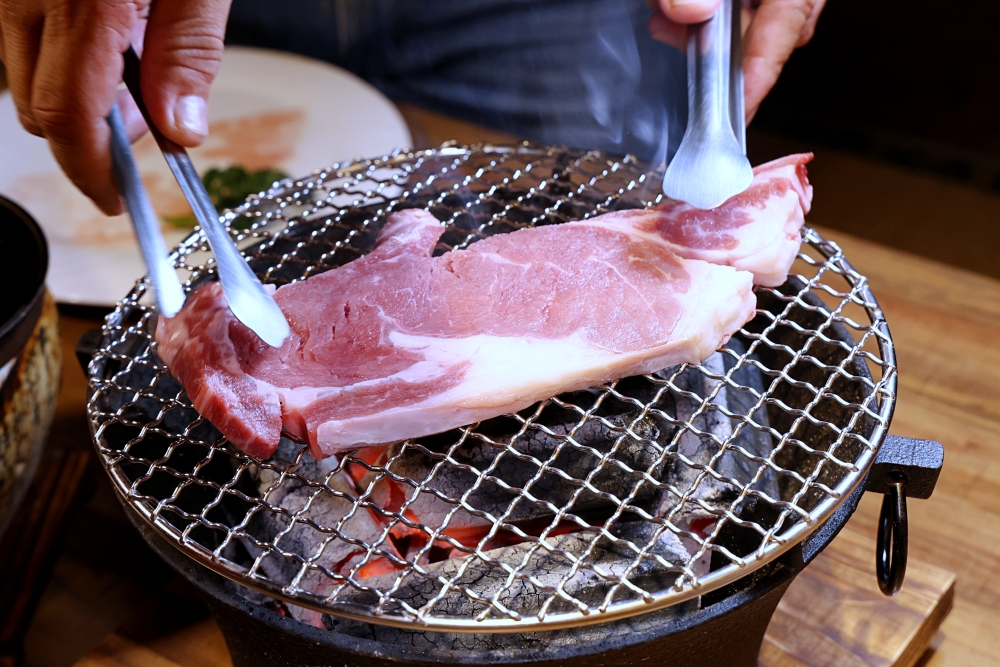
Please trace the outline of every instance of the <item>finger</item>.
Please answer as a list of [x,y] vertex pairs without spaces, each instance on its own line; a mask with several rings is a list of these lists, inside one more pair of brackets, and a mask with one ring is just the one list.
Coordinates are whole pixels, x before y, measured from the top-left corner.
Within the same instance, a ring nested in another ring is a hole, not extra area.
[[28,132],[41,136],[41,130],[31,112],[31,87],[36,65],[43,23],[41,12],[36,10],[29,13],[19,12],[12,8],[4,8],[2,17],[3,35],[1,55],[5,64],[7,81],[21,123]]
[[740,15],[741,39],[745,41],[747,32],[752,22],[754,15],[754,9],[747,7],[741,7]]
[[152,4],[146,32],[141,75],[142,92],[152,120],[167,137],[182,145],[194,147],[203,141],[208,132],[207,107],[210,86],[218,71],[223,51],[223,39],[230,0],[178,0]]
[[799,42],[815,3],[810,0],[764,0],[756,11],[746,36],[744,51],[745,100],[748,122],[755,114],[762,100],[774,85],[784,65]]
[[109,129],[105,120],[115,98],[123,64],[121,54],[127,48],[130,30],[135,17],[133,4],[111,0],[93,0],[86,2],[57,4],[45,17],[38,60],[32,86],[31,111],[43,134],[49,141],[54,156],[68,177],[107,214],[115,214],[121,211],[121,204],[112,178],[109,148]]
[[673,22],[668,19],[660,12],[656,11],[651,18],[649,22],[649,30],[654,39],[673,46],[683,51],[686,49],[687,31],[687,26]]
[[813,6],[812,11],[803,28],[798,41],[797,47],[803,46],[811,40],[815,31],[816,24],[824,6],[826,0],[817,0]]
[[665,16],[676,23],[685,24],[699,23],[708,20],[720,7],[722,0],[659,0],[660,8]]

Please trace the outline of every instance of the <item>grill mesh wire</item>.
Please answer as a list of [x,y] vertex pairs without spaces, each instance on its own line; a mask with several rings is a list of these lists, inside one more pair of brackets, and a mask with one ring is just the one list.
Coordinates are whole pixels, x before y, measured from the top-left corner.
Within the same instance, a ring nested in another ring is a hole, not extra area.
[[[725,365],[683,367],[550,399],[520,413],[396,447],[375,463],[362,451],[318,467],[303,446],[285,442],[286,456],[259,463],[233,448],[195,411],[154,350],[155,313],[144,281],[107,317],[102,342],[90,365],[89,420],[101,460],[126,502],[181,551],[234,581],[288,602],[338,616],[412,628],[480,632],[559,628],[621,618],[686,601],[741,578],[791,548],[824,521],[863,478],[886,431],[894,403],[896,376],[889,330],[864,278],[845,261],[839,249],[809,229],[789,281],[780,289],[758,288],[758,316],[737,334],[745,351],[724,350]],[[461,248],[484,236],[657,203],[661,176],[631,159],[525,144],[514,146],[453,146],[338,164],[302,180],[284,183],[225,216],[240,246],[264,281],[282,285],[348,262],[368,250],[390,211],[416,206],[428,209],[448,226],[437,252]],[[203,238],[195,233],[174,252],[174,263],[189,289],[214,273]],[[691,460],[677,448],[685,431],[715,444],[710,460]],[[736,437],[746,428],[769,435],[774,449],[764,458],[744,449]],[[718,472],[724,456],[743,457],[754,473],[748,482]],[[518,441],[543,432],[556,446],[546,459],[527,453]],[[574,437],[591,421],[610,434],[608,446],[597,448]],[[420,518],[411,511],[420,496],[434,495],[448,513]],[[714,400],[723,389],[750,397],[751,409],[734,412]],[[670,533],[683,539],[687,558],[666,558],[657,547]],[[495,515],[470,499],[487,490],[511,501]],[[403,505],[380,502],[376,489],[391,480],[406,493]],[[485,526],[472,540],[456,537],[450,522],[468,518]],[[557,457],[578,453],[589,461],[587,474],[569,475]],[[724,504],[706,502],[699,490],[715,483],[735,491]],[[762,392],[733,380],[740,367],[754,368],[763,380]],[[519,486],[508,485],[499,470],[513,461],[527,471]],[[696,393],[681,381],[685,372],[705,375],[712,392]],[[619,496],[594,481],[612,472],[629,482]],[[654,453],[640,466],[620,453],[637,442]],[[706,416],[729,422],[730,436],[721,438],[704,428]],[[735,549],[726,536],[736,529],[752,536],[753,549]],[[423,460],[423,478],[400,475],[400,461]],[[462,453],[467,446],[490,452],[485,464],[470,465]],[[671,437],[657,442],[638,426],[648,419]],[[574,422],[570,430],[553,430],[545,418],[556,413]],[[555,501],[538,491],[554,478],[565,493]],[[465,558],[437,564],[431,558],[439,548]],[[533,508],[542,519],[515,521],[519,506]],[[583,512],[582,497],[597,497],[604,511]],[[670,499],[662,513],[643,500],[652,494]],[[682,400],[696,409],[684,419],[670,408]],[[346,549],[350,561],[333,565],[325,555]],[[760,490],[765,476],[777,478],[776,493]],[[451,475],[464,482],[456,489],[435,483]],[[626,524],[647,529],[623,537],[619,527]],[[498,536],[522,546],[497,551]],[[409,551],[399,548],[401,534],[409,535]],[[580,539],[565,549],[567,530]],[[685,517],[704,516],[697,530]],[[614,564],[604,558],[610,549],[620,556]],[[341,482],[350,470],[354,486]]]

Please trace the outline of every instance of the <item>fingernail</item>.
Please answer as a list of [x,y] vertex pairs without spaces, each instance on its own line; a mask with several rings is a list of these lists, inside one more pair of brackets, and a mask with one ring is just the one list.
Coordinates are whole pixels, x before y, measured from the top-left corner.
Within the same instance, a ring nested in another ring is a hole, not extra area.
[[203,137],[207,136],[208,129],[206,101],[202,98],[194,95],[188,95],[178,99],[175,109],[174,120],[177,129],[193,133]]
[[99,204],[98,206],[106,216],[117,216],[124,212],[123,205],[119,199],[115,199]]

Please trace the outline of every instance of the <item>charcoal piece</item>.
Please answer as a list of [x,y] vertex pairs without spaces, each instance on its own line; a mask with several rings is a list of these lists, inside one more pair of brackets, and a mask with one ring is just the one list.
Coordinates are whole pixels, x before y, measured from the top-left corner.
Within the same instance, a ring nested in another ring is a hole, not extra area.
[[[360,564],[371,564],[387,558],[386,554],[398,556],[390,540],[382,539],[384,528],[368,508],[360,507],[351,513],[358,495],[351,479],[339,466],[339,462],[334,458],[317,461],[307,453],[303,455],[298,465],[292,465],[302,447],[284,439],[270,462],[314,484],[308,484],[292,476],[281,477],[277,471],[265,467],[257,471],[258,491],[270,505],[281,508],[296,517],[295,523],[285,514],[265,509],[256,513],[248,531],[259,541],[270,543],[286,555],[272,551],[264,554],[259,567],[261,573],[279,585],[288,586],[301,571],[304,559],[308,559],[312,565],[299,580],[297,588],[322,595],[336,583],[317,568],[322,567],[338,574],[350,572]],[[265,553],[250,546],[251,556],[258,557]],[[369,557],[367,547],[377,546]]]
[[[464,501],[472,509],[509,522],[519,522],[553,516],[561,507],[578,516],[600,516],[612,513],[620,502],[632,495],[632,504],[651,503],[657,489],[648,484],[638,484],[640,473],[648,471],[658,474],[663,445],[669,438],[659,423],[648,417],[634,423],[638,412],[606,417],[612,428],[598,419],[591,419],[574,431],[578,417],[538,421],[522,435],[490,433],[495,445],[473,436],[449,454],[456,465],[443,459],[445,454],[411,446],[394,446],[387,454],[387,469],[396,475],[425,485],[418,495],[415,485],[383,477],[372,486],[372,501],[387,508],[401,492],[409,502],[407,508],[425,525],[438,529],[448,514],[459,507],[448,522],[449,529],[491,525],[491,519],[459,506],[458,502],[474,485],[484,471],[493,479],[483,479]],[[613,447],[615,451],[589,481],[592,490],[583,484]],[[523,489],[535,499],[524,498]],[[554,436],[539,427],[550,429]]]
[[[575,479],[584,480],[618,442],[617,448],[600,470],[590,479],[590,484],[600,491],[624,499],[631,493],[637,479],[631,471],[640,473],[650,471],[655,475],[659,468],[653,466],[660,460],[665,443],[669,443],[672,428],[666,434],[662,424],[648,417],[637,420],[638,412],[605,417],[614,427],[609,427],[598,418],[591,418],[573,433],[577,421],[548,424],[543,417],[536,425],[550,429],[556,436],[550,435],[540,428],[532,428],[511,444],[518,453],[529,455]],[[501,463],[499,476],[506,481],[525,474],[525,469],[515,457],[507,456]],[[558,486],[557,475],[542,477],[533,489]],[[560,454],[550,461],[558,444],[563,444]],[[640,487],[639,493],[652,493],[652,489]],[[570,436],[572,432],[572,443],[558,436]],[[578,500],[575,506],[582,507],[584,501]],[[527,482],[526,477],[520,485]]]
[[[861,415],[847,431],[858,405],[873,407],[871,389],[873,382],[865,355],[856,353],[859,349],[851,329],[835,321],[829,322],[829,310],[813,291],[801,293],[805,307],[794,305],[786,318],[795,325],[781,323],[766,335],[771,344],[759,347],[761,356],[770,368],[782,368],[786,373],[773,384],[772,397],[786,407],[770,406],[771,425],[780,433],[786,433],[790,441],[804,442],[811,452],[791,442],[776,455],[776,463],[783,469],[796,471],[806,478],[819,469],[815,484],[835,488],[852,472],[845,466],[823,464],[824,456],[818,452],[833,452],[838,460],[856,462],[866,446],[878,421],[869,414]],[[830,496],[814,485],[795,502],[799,508],[810,512]],[[790,498],[803,490],[801,482],[788,474],[780,476],[782,496]],[[766,291],[759,294],[760,305],[775,313],[789,304]],[[794,294],[804,287],[798,278],[788,281],[789,294]],[[808,341],[808,353],[797,360],[784,349],[803,350]],[[811,419],[799,420],[796,412],[808,408]],[[818,398],[810,387],[827,387],[825,395]],[[811,331],[821,332],[829,341],[813,335]],[[785,519],[787,527],[795,514]],[[839,366],[844,371],[830,371]]]
[[[698,610],[699,602],[695,599],[660,610],[617,621],[561,630],[540,632],[459,634],[408,630],[323,615],[322,626],[329,630],[351,636],[430,649],[497,651],[499,655],[513,647],[534,647],[541,651],[588,642],[598,642],[636,632],[647,632],[665,621]],[[488,597],[502,591],[499,599],[507,608],[527,614],[537,614],[539,601],[550,595],[530,582],[518,580],[505,590],[507,571],[476,559],[468,565],[459,582]],[[587,561],[611,576],[621,575],[637,556],[637,552],[623,544],[601,538]],[[647,558],[630,573],[629,580],[645,590],[660,590],[674,584],[679,572]],[[589,605],[600,605],[612,585],[585,569],[570,580],[563,590]],[[544,586],[556,586],[568,572],[568,559],[539,552],[529,560],[528,572]],[[436,594],[440,587],[434,580],[409,575],[393,596],[419,607]],[[435,615],[470,618],[485,607],[454,591],[435,606]],[[650,551],[670,563],[679,565],[687,562],[690,556],[672,533],[664,532]],[[625,522],[612,529],[614,536],[628,539],[641,548],[653,537],[655,525],[639,522]],[[591,534],[568,534],[548,539],[549,545],[581,555],[595,536]],[[488,556],[516,568],[531,550],[527,543],[486,552]],[[429,572],[450,578],[465,559],[454,559],[427,566]],[[370,596],[351,588],[345,588],[338,601],[371,604]],[[364,580],[364,584],[384,591],[393,586],[396,576],[385,575]],[[554,605],[549,612],[564,611],[569,607]]]
[[[546,538],[550,551],[533,541],[484,552],[487,557],[516,569],[528,560],[521,570],[522,575],[531,577],[533,581],[517,578],[507,587],[508,569],[473,556],[446,560],[424,566],[430,576],[409,572],[391,596],[417,609],[431,600],[441,589],[440,577],[450,580],[463,568],[452,589],[434,606],[433,614],[470,618],[486,609],[485,603],[475,601],[461,593],[458,588],[467,587],[484,597],[496,596],[500,604],[516,613],[537,614],[539,602],[551,595],[541,587],[554,587],[562,583],[564,592],[590,607],[600,605],[614,584],[606,580],[621,577],[638,557],[638,552],[620,539],[616,542],[590,532],[577,532]],[[648,556],[658,556],[672,565],[669,569],[653,558],[646,558],[631,571],[627,578],[635,585],[648,591],[661,591],[674,585],[690,555],[671,531],[663,531],[648,552]],[[614,532],[641,548],[655,535],[653,525],[640,522],[627,522]],[[346,586],[337,597],[337,601],[368,605],[378,603],[373,594]],[[364,579],[364,585],[383,591],[391,590],[400,572]],[[589,547],[590,553],[585,560],[586,565],[569,577],[573,561],[559,551],[580,558]],[[550,609],[554,612],[574,609],[567,601],[556,600]],[[616,597],[635,597],[634,593],[622,588]]]
[[[761,408],[751,414],[758,397],[765,390],[760,370],[745,361],[731,376],[733,382],[754,392],[739,390],[690,367],[674,379],[674,385],[705,400],[719,387],[710,407],[693,419],[701,401],[678,393],[673,393],[673,407],[678,420],[691,422],[697,430],[714,435],[719,441],[730,443],[728,449],[712,464],[712,459],[720,452],[721,444],[709,436],[700,436],[687,429],[677,438],[676,452],[695,464],[691,466],[676,456],[668,473],[667,481],[682,493],[694,488],[683,507],[676,509],[681,499],[673,492],[663,491],[657,515],[666,516],[673,512],[673,523],[687,530],[695,519],[714,519],[737,499],[743,486],[750,485],[761,468],[762,472],[752,488],[773,499],[779,499],[777,475],[761,461],[755,461],[739,450],[763,459],[769,457],[773,449],[773,436],[744,424],[734,438],[734,432],[741,422],[727,417],[714,406],[722,407],[737,415],[749,416],[759,427],[768,427],[767,409]],[[725,375],[735,366],[736,360],[728,353],[716,352],[701,365],[714,375]],[[709,466],[724,478],[734,480],[738,485],[705,474],[701,481],[696,481],[702,470],[698,466]],[[741,339],[733,338],[724,346],[740,355],[745,355],[746,349]],[[677,372],[675,368],[662,371],[659,375],[667,379]],[[698,501],[711,507],[712,511],[704,509]]]

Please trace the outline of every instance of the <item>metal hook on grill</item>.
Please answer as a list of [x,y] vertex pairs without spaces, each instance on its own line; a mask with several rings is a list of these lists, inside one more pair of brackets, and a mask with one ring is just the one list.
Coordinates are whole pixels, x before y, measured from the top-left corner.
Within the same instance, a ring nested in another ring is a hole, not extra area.
[[885,477],[890,489],[883,497],[879,522],[876,559],[876,571],[880,590],[887,596],[893,596],[900,590],[905,576],[908,548],[908,528],[905,486],[908,478],[903,474],[898,472],[892,472]]

